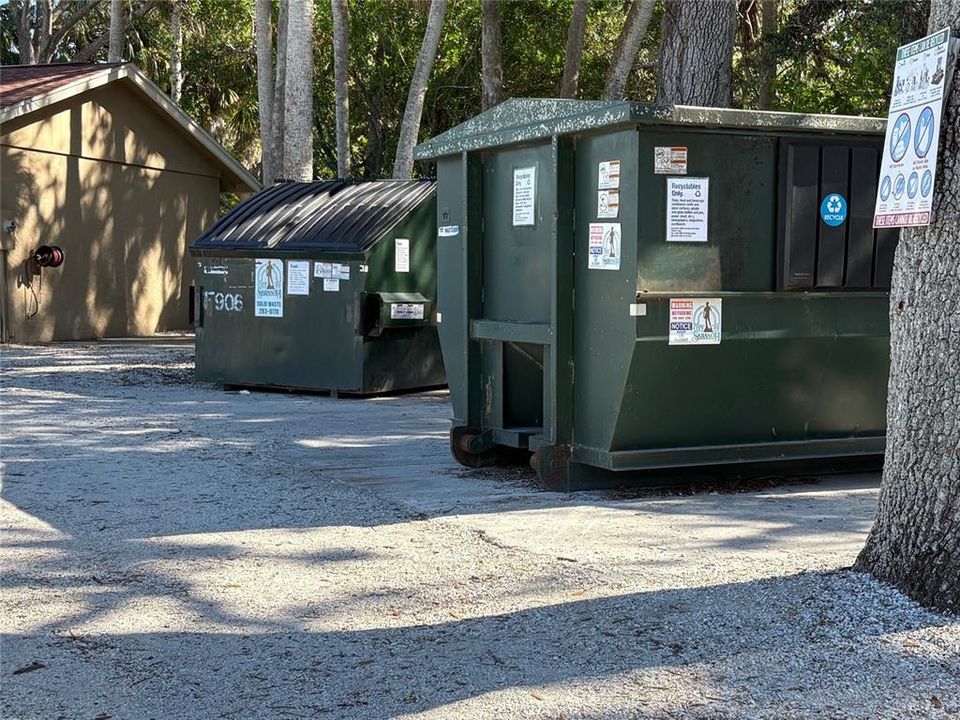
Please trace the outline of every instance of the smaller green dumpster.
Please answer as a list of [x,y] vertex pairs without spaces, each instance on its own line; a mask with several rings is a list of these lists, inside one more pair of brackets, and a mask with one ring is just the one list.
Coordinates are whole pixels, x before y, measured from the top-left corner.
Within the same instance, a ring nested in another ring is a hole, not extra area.
[[203,233],[189,248],[197,260],[196,379],[228,385],[294,389],[363,395],[443,386],[445,379],[437,332],[435,299],[436,283],[435,185],[433,181],[330,181],[311,183],[284,182],[264,190],[239,205]]
[[879,465],[883,458],[889,353],[888,292],[898,231],[871,227],[885,130],[883,120],[610,102],[512,99],[418,146],[416,158],[435,162],[438,181],[438,301],[442,322],[439,328],[453,408],[450,449],[461,464],[474,465],[526,451],[545,485],[564,489],[635,482],[663,483],[685,474],[699,478],[815,472]]

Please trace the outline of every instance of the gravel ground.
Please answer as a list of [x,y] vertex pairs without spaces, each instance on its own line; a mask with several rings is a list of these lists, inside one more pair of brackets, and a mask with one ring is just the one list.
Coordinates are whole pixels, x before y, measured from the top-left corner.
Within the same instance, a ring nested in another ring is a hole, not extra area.
[[464,471],[447,456],[448,407],[445,393],[374,400],[337,400],[306,395],[228,393],[192,381],[192,347],[172,342],[3,348],[3,476],[0,614],[3,718],[137,719],[274,718],[893,718],[960,717],[960,622],[919,608],[890,589],[848,569],[868,530],[876,498],[876,477],[843,478],[736,493],[626,497],[603,493],[560,494],[537,491],[526,471]]

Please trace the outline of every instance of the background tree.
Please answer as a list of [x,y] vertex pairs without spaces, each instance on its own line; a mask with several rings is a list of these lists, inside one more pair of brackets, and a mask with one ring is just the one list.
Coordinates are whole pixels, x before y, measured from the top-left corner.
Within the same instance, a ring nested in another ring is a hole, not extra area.
[[109,37],[108,62],[119,62],[122,58],[125,32],[126,28],[126,10],[124,0],[110,0],[110,16]]
[[482,0],[481,63],[482,98],[481,108],[485,110],[496,105],[502,101],[503,77],[501,43],[501,24],[499,8],[499,0]]
[[413,150],[417,141],[428,82],[438,47],[447,5],[446,0],[431,0],[426,29],[411,82],[400,131],[393,173],[394,178],[408,178],[412,176],[413,164]]
[[[896,587],[923,604],[954,612],[960,610],[960,271],[960,82],[960,64],[953,69],[952,89],[945,103],[937,180],[933,201],[933,222],[930,226],[902,231],[895,258],[890,298],[891,364],[888,396],[886,453],[876,521],[855,566]],[[960,33],[960,0],[935,0],[931,5],[928,33],[947,27]]]
[[350,178],[352,174],[349,122],[349,13],[348,0],[332,0],[333,46],[334,81],[335,86],[337,174],[339,178]]
[[617,100],[623,99],[628,78],[641,44],[647,31],[656,1],[652,0],[632,0],[628,14],[614,50],[604,90],[604,99]]
[[283,143],[283,172],[286,179],[309,181],[313,180],[313,13],[314,7],[313,0],[287,0],[288,10],[285,58]]
[[172,38],[171,49],[170,95],[174,102],[179,104],[182,96],[183,72],[182,62],[183,40],[181,17],[184,4],[181,0],[171,0],[171,34]]
[[576,98],[578,90],[580,67],[586,28],[587,15],[589,8],[589,0],[573,0],[573,4],[564,55],[564,68],[561,80],[559,94],[561,98]]
[[273,0],[255,0],[254,17],[256,54],[257,62],[257,87],[259,130],[261,149],[261,179],[264,185],[272,185],[276,175],[276,166],[274,156],[274,144],[273,125],[275,74],[273,58]]
[[733,98],[733,44],[736,25],[736,6],[733,0],[665,0],[662,27],[657,103],[726,107],[731,106]]

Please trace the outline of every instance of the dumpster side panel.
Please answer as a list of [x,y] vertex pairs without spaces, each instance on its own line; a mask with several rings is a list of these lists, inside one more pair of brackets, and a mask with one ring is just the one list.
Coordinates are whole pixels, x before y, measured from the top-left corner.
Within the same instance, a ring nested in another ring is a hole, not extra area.
[[[635,302],[637,266],[637,234],[647,203],[640,198],[637,162],[638,136],[636,129],[579,137],[576,146],[575,173],[575,286],[573,351],[574,357],[574,444],[602,448],[609,448],[623,394],[633,347],[634,319],[630,315],[630,305]],[[618,225],[621,237],[620,269],[590,269],[589,264],[589,245],[590,225],[600,223]],[[598,218],[600,163],[620,162],[619,196],[621,204],[616,218]]]
[[[445,380],[436,323],[437,267],[436,198],[431,198],[377,242],[368,257],[368,272],[365,279],[366,293],[418,293],[429,301],[422,320],[414,326],[384,328],[378,336],[369,335],[363,338],[363,393],[375,393],[443,385]],[[399,249],[397,240],[406,241]]]

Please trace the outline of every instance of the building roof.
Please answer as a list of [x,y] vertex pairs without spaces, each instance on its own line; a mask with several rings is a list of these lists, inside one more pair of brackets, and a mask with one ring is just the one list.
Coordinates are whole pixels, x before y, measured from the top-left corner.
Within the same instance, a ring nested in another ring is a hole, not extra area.
[[21,65],[0,67],[0,124],[26,116],[41,109],[110,83],[121,82],[132,89],[184,131],[224,168],[226,185],[239,191],[258,191],[261,187],[259,181],[248,171],[220,144],[191,118],[134,65],[128,63],[96,64]]
[[678,125],[709,128],[755,129],[773,131],[884,134],[885,121],[877,118],[807,114],[649,104],[626,101],[597,101],[515,98],[506,101],[417,146],[414,156],[420,161],[483,148],[521,143],[553,136],[597,130],[613,126],[648,125]]
[[381,180],[369,181],[330,180],[313,183],[284,182],[265,189],[234,208],[203,233],[189,248],[196,255],[217,256],[258,254],[262,251],[357,253],[366,251],[417,208],[432,197],[435,191],[435,182],[431,180]]

